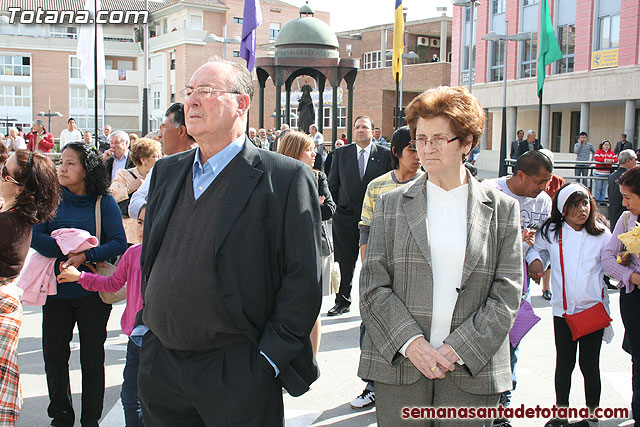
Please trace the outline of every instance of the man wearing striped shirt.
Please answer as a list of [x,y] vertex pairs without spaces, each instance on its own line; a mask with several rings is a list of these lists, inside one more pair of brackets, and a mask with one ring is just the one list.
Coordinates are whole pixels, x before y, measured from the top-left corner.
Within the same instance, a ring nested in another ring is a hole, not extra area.
[[[391,140],[391,160],[392,170],[376,178],[369,183],[365,194],[359,226],[360,234],[360,253],[363,261],[371,224],[376,202],[381,195],[406,184],[413,182],[424,173],[420,168],[420,162],[417,152],[412,148],[410,131],[408,126],[404,126],[395,131]],[[373,381],[363,378],[367,385],[361,394],[351,401],[351,407],[358,409],[371,405],[375,400],[375,394]],[[361,339],[364,334],[364,327],[361,323],[360,333]]]

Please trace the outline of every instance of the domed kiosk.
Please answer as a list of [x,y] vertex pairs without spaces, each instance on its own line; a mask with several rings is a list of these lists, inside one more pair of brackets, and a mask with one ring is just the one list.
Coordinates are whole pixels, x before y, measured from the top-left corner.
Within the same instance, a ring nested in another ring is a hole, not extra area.
[[[270,76],[276,87],[276,103],[275,107],[276,119],[275,127],[279,128],[282,122],[281,111],[282,107],[281,92],[284,85],[286,95],[285,122],[290,123],[290,97],[292,84],[298,76],[307,75],[315,79],[318,86],[320,107],[324,105],[323,95],[327,80],[333,89],[331,110],[333,117],[337,117],[338,89],[343,78],[347,84],[348,97],[347,116],[347,139],[351,141],[353,114],[352,110],[353,98],[353,87],[359,65],[359,59],[347,58],[339,58],[338,39],[325,22],[315,18],[313,9],[308,4],[301,6],[299,18],[294,19],[283,26],[275,41],[275,56],[256,58],[256,71],[259,84],[259,126],[264,128],[264,90],[267,80]],[[323,131],[323,118],[324,108],[318,108],[317,124],[319,132]],[[332,120],[333,141],[337,139],[337,120]]]

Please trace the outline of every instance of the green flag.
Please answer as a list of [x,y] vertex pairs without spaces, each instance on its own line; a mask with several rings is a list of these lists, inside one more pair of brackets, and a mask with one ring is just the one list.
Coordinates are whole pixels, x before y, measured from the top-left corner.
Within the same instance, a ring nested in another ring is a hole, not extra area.
[[547,0],[541,0],[541,18],[539,40],[538,61],[537,84],[538,96],[540,96],[543,88],[544,83],[546,66],[557,60],[562,59],[563,55],[559,45],[554,31]]

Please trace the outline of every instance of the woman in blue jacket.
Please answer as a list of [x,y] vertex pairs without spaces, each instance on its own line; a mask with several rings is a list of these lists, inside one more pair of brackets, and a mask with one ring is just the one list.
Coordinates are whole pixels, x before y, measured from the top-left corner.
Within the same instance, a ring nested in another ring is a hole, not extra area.
[[[89,271],[85,263],[110,260],[125,252],[127,245],[120,211],[116,202],[108,193],[109,179],[105,165],[97,153],[89,146],[82,143],[71,143],[64,146],[57,178],[62,188],[62,199],[55,218],[48,222],[34,226],[31,247],[44,256],[56,259],[55,274],[59,274],[61,264],[72,265],[81,270]],[[77,282],[57,284],[57,295],[49,295],[43,309],[43,354],[50,401],[48,412],[54,426],[73,426],[75,418],[71,397],[69,374],[70,343],[76,323],[79,331],[82,378],[82,404],[81,425],[97,427],[102,413],[105,383],[104,374],[104,343],[106,339],[106,327],[112,305],[103,304],[97,292],[85,291]],[[82,252],[63,255],[51,232],[61,228],[73,228],[82,229],[99,238],[100,246]],[[100,195],[101,230],[96,231],[95,207]]]

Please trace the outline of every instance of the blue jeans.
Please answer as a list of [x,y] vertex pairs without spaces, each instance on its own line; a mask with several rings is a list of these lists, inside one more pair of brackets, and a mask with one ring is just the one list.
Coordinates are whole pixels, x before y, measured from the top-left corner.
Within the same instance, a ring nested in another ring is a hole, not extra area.
[[[588,166],[576,166],[575,170],[576,176],[589,176],[589,170]],[[591,190],[590,180],[586,179],[578,179],[577,182],[581,182],[584,185]]]
[[[608,180],[604,179],[594,179],[594,191],[593,195],[596,201],[601,202],[605,200],[607,191],[608,184]],[[606,177],[609,175],[602,175],[594,174],[594,177]]]
[[143,427],[142,412],[138,394],[138,381],[137,381],[139,361],[139,353],[140,349],[130,338],[127,345],[126,362],[123,374],[123,382],[120,396],[124,410],[125,420],[126,427]]

